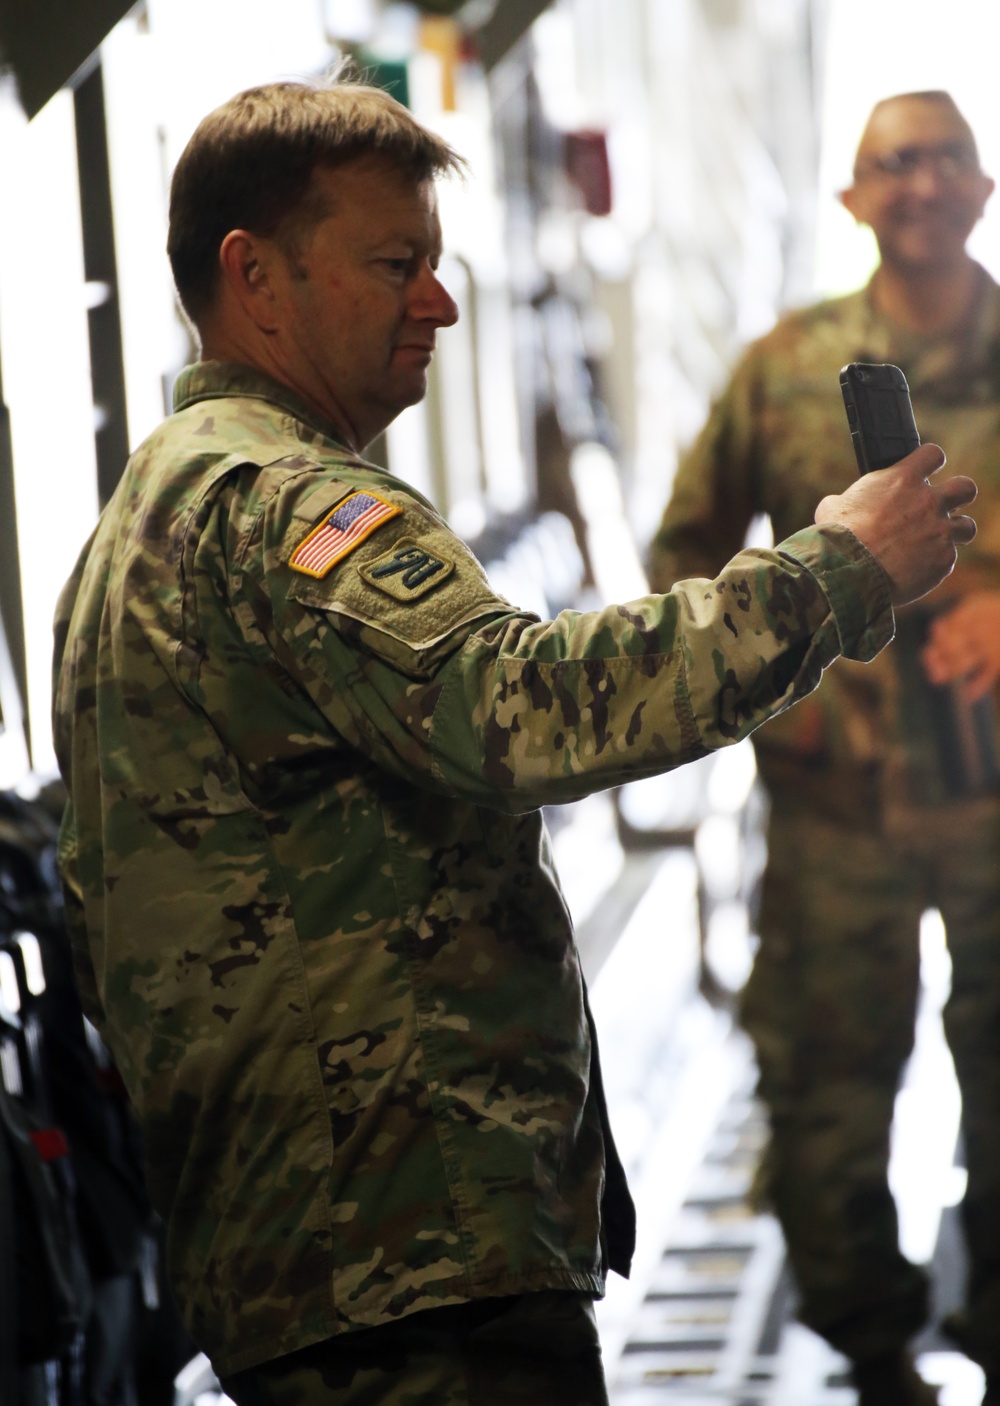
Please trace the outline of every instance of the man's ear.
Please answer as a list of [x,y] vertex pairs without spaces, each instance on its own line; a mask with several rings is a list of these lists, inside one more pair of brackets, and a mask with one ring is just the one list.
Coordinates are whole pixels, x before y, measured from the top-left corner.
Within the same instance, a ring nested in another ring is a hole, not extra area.
[[996,182],[984,173],[980,174],[980,205],[978,218],[982,218],[986,206],[996,187]]
[[246,315],[260,331],[267,333],[275,331],[278,325],[275,281],[276,265],[276,250],[271,242],[242,229],[236,229],[227,234],[219,249],[220,276],[224,285]]
[[837,198],[844,207],[852,216],[858,224],[866,223],[861,212],[861,203],[857,187],[853,185],[838,192]]

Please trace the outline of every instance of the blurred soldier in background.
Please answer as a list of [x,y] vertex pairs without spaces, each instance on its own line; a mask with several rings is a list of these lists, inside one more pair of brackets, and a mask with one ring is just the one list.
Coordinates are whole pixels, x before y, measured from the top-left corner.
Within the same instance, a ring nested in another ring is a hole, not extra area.
[[896,1210],[887,1183],[890,1126],[899,1078],[912,1046],[919,973],[918,927],[923,909],[938,906],[946,923],[955,976],[944,1020],[962,1091],[969,1182],[963,1212],[972,1262],[967,1311],[949,1325],[959,1344],[991,1373],[990,1401],[1000,1401],[1000,809],[992,695],[1000,670],[1000,289],[964,248],[994,186],[980,168],[974,136],[948,94],[929,91],[879,102],[862,137],[845,207],[876,234],[882,261],[867,289],[788,316],[747,352],[682,467],[653,549],[653,581],[660,591],[689,576],[711,576],[741,544],[753,515],[769,513],[777,541],[809,522],[823,495],[842,492],[857,474],[838,383],[838,368],[850,361],[898,363],[907,375],[922,436],[940,441],[981,487],[977,544],[929,606],[902,614],[895,645],[869,670],[840,661],[806,703],[754,735],[757,760],[771,803],[758,955],[743,1001],[742,1018],[758,1049],[761,1094],[770,1108],[773,1143],[761,1177],[782,1222],[801,1296],[801,1318],[853,1360],[862,1403],[932,1401],[903,1347],[927,1318],[927,1277],[899,1252]]
[[891,634],[892,608],[936,586],[975,527],[955,510],[975,494],[967,479],[927,485],[944,456],[932,445],[829,500],[793,542],[668,595],[542,623],[496,595],[470,552],[414,489],[362,460],[362,449],[424,391],[437,333],[458,315],[436,274],[442,247],[434,180],[460,164],[452,151],[384,93],[360,87],[278,84],[239,95],[200,124],[173,175],[169,248],[179,293],[200,334],[204,359],[179,377],[174,414],[134,455],[62,598],[57,629],[56,743],[70,795],[60,855],[83,993],[114,1052],[145,1131],[151,1197],[168,1223],[168,1267],[187,1321],[241,1406],[431,1402],[454,1406],[601,1406],[606,1400],[592,1304],[611,1268],[628,1273],[634,1213],[607,1124],[593,1032],[568,915],[553,872],[539,807],[668,768],[737,738],[812,688],[837,654],[870,659]]

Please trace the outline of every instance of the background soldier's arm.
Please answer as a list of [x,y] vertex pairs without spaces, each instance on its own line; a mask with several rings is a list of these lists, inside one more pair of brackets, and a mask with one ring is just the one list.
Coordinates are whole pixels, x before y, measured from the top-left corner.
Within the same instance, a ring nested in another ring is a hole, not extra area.
[[742,547],[750,521],[759,510],[754,425],[754,401],[759,392],[752,351],[744,358],[722,396],[714,403],[709,419],[695,443],[682,458],[663,519],[650,547],[650,578],[656,590],[666,591],[677,581],[691,577],[712,576]]

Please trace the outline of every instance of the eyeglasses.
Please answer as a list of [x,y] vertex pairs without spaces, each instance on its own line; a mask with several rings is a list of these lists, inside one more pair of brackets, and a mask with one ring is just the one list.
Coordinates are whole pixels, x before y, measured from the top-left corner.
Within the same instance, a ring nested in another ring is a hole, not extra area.
[[873,176],[896,182],[904,182],[923,169],[932,170],[942,181],[957,181],[979,172],[979,162],[975,151],[961,143],[950,143],[932,147],[909,146],[869,159],[860,166],[856,173],[857,180]]

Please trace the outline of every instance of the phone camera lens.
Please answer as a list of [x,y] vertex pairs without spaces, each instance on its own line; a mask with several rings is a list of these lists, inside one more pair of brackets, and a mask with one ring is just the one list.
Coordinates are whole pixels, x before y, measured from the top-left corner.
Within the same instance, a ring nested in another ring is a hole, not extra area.
[[867,372],[859,368],[857,372],[857,379],[861,382],[866,382],[868,378]]

